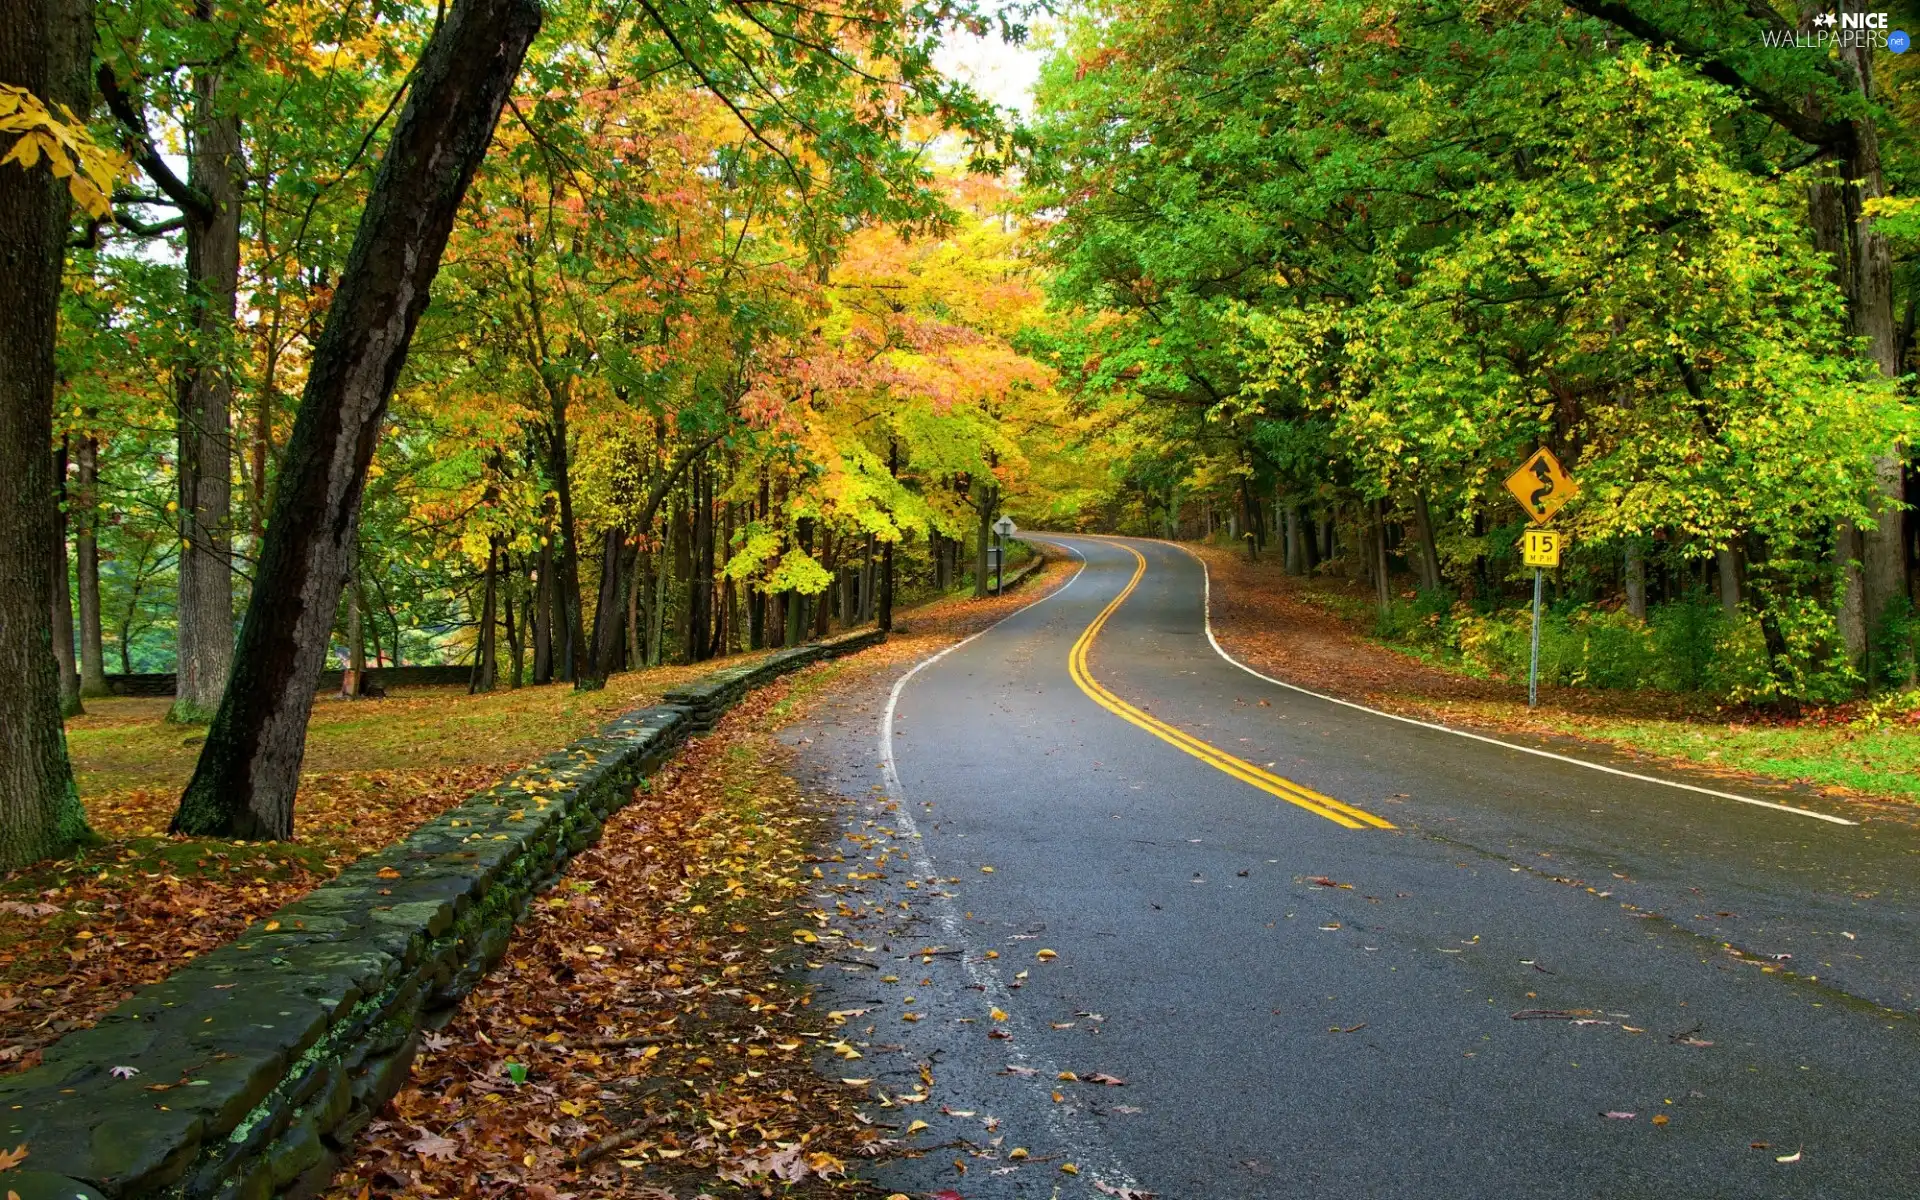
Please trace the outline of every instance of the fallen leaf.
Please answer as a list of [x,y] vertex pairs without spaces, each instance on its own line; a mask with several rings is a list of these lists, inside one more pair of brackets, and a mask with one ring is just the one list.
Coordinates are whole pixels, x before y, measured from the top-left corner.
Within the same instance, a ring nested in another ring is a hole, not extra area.
[[1058,957],[1056,952],[1050,949],[1041,949],[1036,952],[1035,957],[1042,961],[1049,961]]
[[1104,1073],[1095,1073],[1086,1077],[1087,1082],[1097,1083],[1109,1086],[1124,1086],[1126,1081],[1119,1077]]
[[1607,1111],[1602,1114],[1605,1118],[1619,1120],[1632,1120],[1636,1118],[1637,1114],[1633,1112],[1625,1111]]
[[131,1066],[115,1066],[110,1069],[110,1075],[115,1078],[122,1079],[129,1079],[140,1074],[139,1069]]
[[1781,1163],[1791,1163],[1800,1161],[1802,1157],[1802,1151],[1796,1150],[1793,1154],[1789,1155],[1776,1156],[1776,1162]]
[[29,1149],[25,1143],[21,1143],[11,1151],[0,1151],[0,1171],[8,1170],[19,1165],[21,1161],[28,1157]]
[[1654,1126],[1663,1126],[1669,1123],[1669,1118],[1667,1114],[1661,1113],[1656,1115],[1651,1119]]
[[423,1158],[447,1162],[457,1161],[459,1155],[460,1145],[454,1139],[420,1130],[421,1136],[408,1144],[408,1148]]

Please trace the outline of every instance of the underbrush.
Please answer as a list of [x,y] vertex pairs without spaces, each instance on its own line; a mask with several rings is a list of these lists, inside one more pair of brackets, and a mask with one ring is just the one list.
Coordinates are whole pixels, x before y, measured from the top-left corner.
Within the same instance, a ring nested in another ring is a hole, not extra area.
[[[1844,701],[1852,686],[1851,674],[1832,665],[1783,680],[1768,650],[1762,620],[1748,613],[1732,616],[1703,595],[1652,607],[1644,621],[1623,611],[1588,605],[1558,603],[1543,610],[1540,631],[1540,681],[1549,686],[1658,691],[1701,696],[1718,704],[1763,703],[1787,697],[1816,704]],[[1524,678],[1529,668],[1532,621],[1530,608],[1484,611],[1431,590],[1396,600],[1376,624],[1379,637],[1472,672]]]

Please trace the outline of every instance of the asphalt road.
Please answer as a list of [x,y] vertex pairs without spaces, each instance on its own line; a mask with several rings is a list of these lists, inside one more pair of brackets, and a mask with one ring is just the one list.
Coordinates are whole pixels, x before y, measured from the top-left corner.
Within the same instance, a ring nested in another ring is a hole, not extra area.
[[[1884,819],[1846,825],[1622,777],[1385,718],[1264,682],[1218,655],[1206,636],[1201,567],[1175,546],[1059,537],[1087,565],[1069,586],[879,692],[843,696],[793,733],[805,778],[844,797],[844,839],[823,867],[817,1006],[844,1012],[843,1049],[821,1053],[820,1067],[875,1097],[866,1113],[926,1153],[871,1172],[881,1185],[913,1195],[1244,1197],[1898,1197],[1920,1195],[1920,1065],[1914,828]],[[1751,795],[1856,821],[1863,813],[1800,796]]]

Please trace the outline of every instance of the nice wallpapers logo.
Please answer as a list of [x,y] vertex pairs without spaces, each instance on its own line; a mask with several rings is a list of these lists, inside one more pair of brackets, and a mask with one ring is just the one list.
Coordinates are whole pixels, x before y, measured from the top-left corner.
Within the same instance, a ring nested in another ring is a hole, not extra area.
[[1909,49],[1912,40],[1906,31],[1889,27],[1889,14],[1882,12],[1827,12],[1814,15],[1811,30],[1762,30],[1762,42],[1769,47],[1790,47],[1820,50],[1857,47],[1882,48],[1892,53],[1903,54]]

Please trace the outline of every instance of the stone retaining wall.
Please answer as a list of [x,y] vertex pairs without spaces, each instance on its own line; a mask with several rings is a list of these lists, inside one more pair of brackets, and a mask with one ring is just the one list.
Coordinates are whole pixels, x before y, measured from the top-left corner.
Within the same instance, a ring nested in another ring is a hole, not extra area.
[[334,879],[124,1002],[95,1025],[52,1043],[41,1066],[0,1079],[0,1151],[25,1143],[29,1155],[20,1168],[0,1173],[0,1187],[29,1200],[155,1196],[241,1200],[313,1193],[330,1179],[340,1153],[403,1083],[423,1029],[437,1028],[500,957],[531,899],[560,876],[570,858],[595,841],[604,821],[687,736],[703,731],[751,689],[799,667],[878,643],[884,635],[868,630],[772,654],[751,666],[723,669],[669,693],[664,704],[632,712],[440,815],[397,844],[356,862]]
[[1004,576],[997,589],[989,588],[990,594],[1002,595],[1039,573],[1044,567],[1047,561],[1044,555],[1037,553],[1028,562],[1010,574]]

